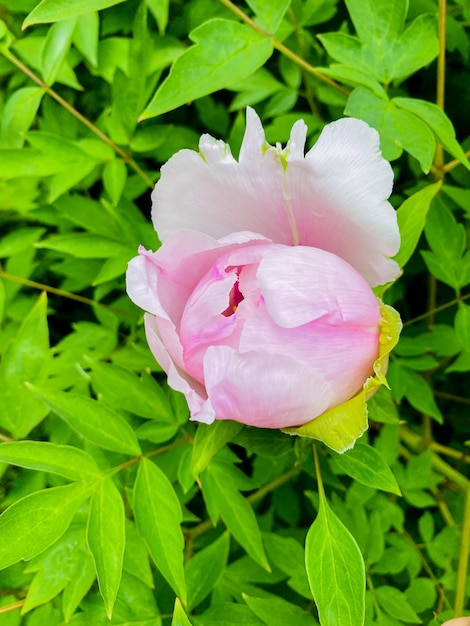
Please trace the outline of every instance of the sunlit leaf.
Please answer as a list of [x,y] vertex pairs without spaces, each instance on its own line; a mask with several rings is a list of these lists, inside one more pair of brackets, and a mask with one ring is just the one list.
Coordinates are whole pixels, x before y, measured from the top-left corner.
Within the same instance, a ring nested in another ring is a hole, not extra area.
[[182,520],[181,506],[173,488],[167,477],[157,465],[147,459],[143,458],[140,463],[134,490],[134,513],[138,530],[146,542],[153,560],[163,575],[179,597],[186,603],[186,586],[183,567],[183,553],[184,539],[180,527]]
[[363,558],[355,540],[347,529],[331,510],[323,494],[320,494],[320,507],[317,517],[308,531],[306,542],[306,568],[311,589],[319,614],[321,626],[336,626],[340,624],[363,625],[365,614],[365,568]]

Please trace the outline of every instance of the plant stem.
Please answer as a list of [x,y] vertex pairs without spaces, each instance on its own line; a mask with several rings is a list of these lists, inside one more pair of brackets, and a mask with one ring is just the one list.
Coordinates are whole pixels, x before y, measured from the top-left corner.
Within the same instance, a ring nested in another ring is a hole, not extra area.
[[95,300],[78,295],[77,294],[47,285],[5,272],[0,268],[0,277],[17,283],[69,299],[93,306],[97,306],[108,310],[110,311],[128,316],[132,315],[129,311],[108,305]]
[[[439,37],[439,54],[437,64],[437,79],[436,102],[438,107],[444,110],[445,96],[445,75],[446,53],[446,0],[439,0],[438,39]],[[443,148],[441,142],[436,145],[436,152],[434,161],[434,165],[441,178],[444,174],[442,169],[444,162]]]
[[[470,480],[464,476],[447,463],[440,458],[437,454],[433,453],[432,458],[432,465],[435,470],[447,478],[452,483],[462,490],[466,492],[470,489]],[[422,444],[422,438],[411,431],[404,427],[401,427],[399,433],[401,439],[411,448],[416,451],[420,451]]]
[[315,471],[318,485],[318,489],[320,500],[325,500],[325,495],[320,466],[318,454],[315,442],[313,440],[312,444],[313,454],[314,455]]
[[254,30],[268,38],[272,44],[274,48],[280,52],[309,73],[313,75],[318,79],[346,95],[350,95],[350,91],[335,81],[324,75],[277,39],[273,35],[262,28],[239,8],[229,0],[218,0]]
[[116,144],[103,132],[43,81],[29,68],[18,59],[8,50],[0,45],[0,53],[10,62],[44,90],[50,96],[84,125],[100,139],[105,143],[127,164],[132,168],[135,172],[146,184],[152,190],[155,184],[128,153],[127,153]]
[[470,299],[470,293],[463,296],[460,296],[444,304],[434,308],[414,318],[403,323],[403,327],[409,326],[417,322],[425,319],[438,313],[459,303]]
[[468,489],[466,494],[461,538],[461,542],[457,575],[456,592],[454,608],[454,617],[458,617],[463,616],[467,578],[467,574],[470,546],[470,489]]

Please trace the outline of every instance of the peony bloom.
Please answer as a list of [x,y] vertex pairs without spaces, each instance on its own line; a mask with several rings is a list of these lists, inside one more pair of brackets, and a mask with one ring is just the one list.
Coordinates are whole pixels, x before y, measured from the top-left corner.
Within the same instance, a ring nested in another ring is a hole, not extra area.
[[390,257],[397,253],[400,241],[395,211],[387,201],[392,185],[392,169],[380,154],[378,133],[359,120],[343,119],[326,126],[314,147],[304,156],[306,126],[301,120],[294,125],[286,149],[267,145],[259,118],[251,108],[247,110],[247,126],[238,162],[232,156],[227,145],[203,134],[199,153],[182,149],[164,166],[153,194],[153,222],[163,245],[156,253],[144,250],[128,264],[127,287],[131,299],[146,312],[145,325],[150,349],[167,374],[170,386],[186,395],[192,419],[210,424],[216,419],[231,419],[257,427],[282,428],[323,439],[335,449],[346,449],[365,428],[363,423],[336,445],[317,430],[335,429],[346,420],[343,407],[365,406],[365,395],[384,380],[382,372],[400,322],[376,298],[371,288],[395,280],[400,270]]

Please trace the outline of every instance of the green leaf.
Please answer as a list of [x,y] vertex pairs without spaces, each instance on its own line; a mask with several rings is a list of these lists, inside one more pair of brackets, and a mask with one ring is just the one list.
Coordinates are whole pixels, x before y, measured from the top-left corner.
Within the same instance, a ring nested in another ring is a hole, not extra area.
[[248,606],[238,603],[225,601],[214,604],[202,614],[192,618],[196,626],[262,626],[267,623],[257,618]]
[[148,8],[156,20],[160,35],[164,34],[168,23],[169,11],[169,0],[145,0]]
[[444,202],[440,198],[436,198],[428,214],[425,227],[425,233],[427,241],[432,249],[443,261],[451,266],[460,260],[466,248],[466,242],[467,238],[465,226],[457,221],[452,212]]
[[1,140],[3,148],[22,148],[25,138],[27,132],[34,120],[45,91],[39,87],[25,87],[19,89],[14,92],[7,101],[2,112],[1,131]]
[[143,113],[141,119],[153,117],[163,114],[191,101],[224,88],[248,76],[264,64],[271,55],[273,48],[268,38],[235,21],[222,19],[214,19],[206,22],[193,31],[189,37],[196,43],[175,61],[168,77],[161,85],[150,103]]
[[443,110],[435,104],[415,98],[394,98],[393,101],[396,105],[414,114],[428,124],[444,147],[450,154],[456,158],[468,169],[470,169],[470,163],[459,143],[457,142],[453,125]]
[[321,626],[338,626],[339,624],[360,626],[364,624],[365,608],[365,568],[363,558],[355,540],[347,529],[329,507],[324,494],[320,492],[320,507],[317,517],[308,531],[306,542],[306,569],[312,593],[319,612]]
[[37,150],[24,148],[19,150],[9,149],[0,149],[0,169],[3,178],[10,179],[25,177],[46,177],[58,173],[64,169],[64,164],[56,157],[50,156],[46,157]]
[[191,462],[192,471],[194,476],[198,477],[201,472],[206,468],[212,458],[219,449],[228,442],[232,440],[242,429],[243,425],[237,422],[229,420],[216,420],[213,424],[209,425],[203,424],[199,424],[194,438]]
[[373,93],[359,86],[349,97],[344,113],[347,115],[360,118],[379,131],[381,139],[381,147],[384,157],[389,160],[393,160],[399,157],[404,149],[419,161],[423,172],[427,173],[431,167],[435,151],[435,141],[434,136],[427,125],[417,116],[396,106],[392,100],[388,100]]
[[98,64],[99,27],[99,17],[97,12],[89,12],[78,17],[76,27],[73,36],[73,41],[74,45],[91,65],[92,67],[96,68]]
[[397,212],[397,216],[401,239],[401,246],[399,252],[394,258],[400,267],[404,267],[412,255],[417,245],[426,221],[426,217],[432,200],[441,187],[441,181],[433,184],[428,185],[405,200],[399,208]]
[[144,457],[140,464],[134,488],[134,513],[138,530],[148,546],[151,556],[161,573],[178,596],[186,603],[186,586],[183,565],[183,555],[184,539],[180,526],[183,518],[180,503],[168,478],[157,465]]
[[192,625],[187,616],[181,604],[180,598],[176,598],[174,608],[172,621],[170,626],[192,626]]
[[463,303],[459,303],[459,307],[455,317],[455,330],[458,338],[462,345],[465,350],[470,351],[470,306]]
[[347,0],[347,6],[359,38],[342,33],[331,33],[318,36],[329,55],[339,62],[369,74],[378,81],[386,84],[404,79],[429,63],[437,56],[439,49],[435,16],[428,14],[421,14],[403,31],[408,4],[405,0],[384,0],[378,4],[370,0]]
[[0,425],[18,439],[24,437],[48,414],[49,410],[46,404],[36,398],[24,385],[25,381],[42,382],[47,378],[48,368],[50,360],[49,337],[47,319],[47,299],[44,292],[25,317],[19,329],[9,343],[0,366]]
[[245,498],[239,492],[230,473],[225,469],[224,464],[211,462],[201,475],[201,480],[203,495],[206,501],[210,500],[224,521],[228,529],[250,556],[266,570],[271,571],[266,557],[257,520],[252,508]]
[[412,608],[408,602],[405,595],[397,589],[393,587],[384,585],[375,589],[375,594],[381,608],[393,617],[407,623],[422,623],[422,621]]
[[378,489],[401,495],[400,489],[392,472],[380,453],[372,446],[358,442],[353,449],[346,451],[343,455],[332,453],[333,465],[342,472],[361,483],[367,486]]
[[100,592],[103,598],[107,616],[111,620],[113,610],[120,584],[122,573],[125,542],[125,514],[123,500],[111,477],[106,477],[100,484],[98,489],[93,495],[90,505],[87,532],[87,541],[95,566]]
[[185,575],[187,584],[188,596],[188,603],[187,608],[190,612],[203,601],[212,590],[220,577],[227,563],[230,545],[229,537],[228,533],[224,533],[218,539],[214,541],[205,548],[194,555],[185,565]]
[[33,493],[17,501],[0,515],[0,535],[2,539],[2,550],[0,554],[0,570],[22,560],[28,560],[41,553],[58,539],[67,529],[75,513],[79,507],[88,497],[92,488],[89,484],[81,483],[75,483],[69,485],[51,488]]
[[243,594],[243,598],[255,615],[271,626],[284,626],[288,625],[303,626],[316,626],[317,623],[310,613],[306,612],[296,605],[291,603],[280,597],[270,596],[269,598],[253,597]]
[[23,29],[34,24],[56,22],[73,17],[76,17],[88,13],[104,9],[124,1],[122,0],[42,0],[25,19],[23,25]]
[[406,369],[406,383],[405,396],[412,406],[417,410],[432,417],[439,423],[443,423],[443,417],[441,411],[436,403],[430,387],[423,377],[410,369]]
[[57,413],[71,428],[96,445],[105,449],[134,456],[140,455],[141,451],[135,433],[127,421],[120,415],[96,400],[77,393],[47,390],[38,388],[32,385],[28,385],[38,396],[45,400],[51,409]]
[[86,233],[73,233],[64,235],[52,235],[47,239],[43,240],[36,245],[36,247],[49,249],[64,253],[81,259],[94,258],[104,258],[124,256],[128,258],[130,252],[129,248],[118,241],[104,236]]
[[[80,600],[89,589],[95,578],[92,560],[86,545],[84,527],[80,524],[72,524],[68,531],[44,552],[33,559],[24,570],[29,573],[36,573],[29,587],[22,611],[27,612],[36,607],[50,601],[71,585],[71,589],[68,593],[67,603],[73,601],[73,595],[81,595]],[[76,578],[82,578],[81,584],[74,589]]]
[[47,85],[52,85],[55,81],[69,51],[77,21],[77,17],[73,17],[60,21],[54,24],[49,28],[44,45],[42,56],[42,73],[44,81]]
[[251,7],[258,19],[261,26],[266,29],[272,34],[274,34],[280,25],[282,20],[290,5],[292,0],[279,0],[273,3],[272,0],[247,0],[247,4]]
[[87,359],[92,368],[91,377],[93,387],[97,393],[102,395],[106,401],[116,408],[120,407],[137,415],[163,422],[174,424],[175,420],[168,398],[158,383],[150,376],[144,373],[141,377],[131,371],[117,365],[95,361]]
[[50,472],[72,480],[78,480],[100,475],[100,471],[92,457],[82,450],[73,446],[59,445],[50,442],[34,441],[22,441],[18,442],[5,442],[0,444],[0,461],[33,470]]
[[117,158],[116,158],[105,165],[103,172],[103,180],[104,186],[114,206],[116,207],[121,197],[126,183],[127,173],[127,169],[123,161]]

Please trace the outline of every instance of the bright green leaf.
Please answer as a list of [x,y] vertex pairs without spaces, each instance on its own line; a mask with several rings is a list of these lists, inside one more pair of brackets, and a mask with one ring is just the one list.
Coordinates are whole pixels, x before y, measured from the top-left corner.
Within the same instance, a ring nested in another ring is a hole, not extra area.
[[261,66],[271,56],[273,48],[268,38],[235,21],[222,19],[213,19],[201,25],[191,33],[191,39],[196,43],[175,61],[168,77],[162,84],[141,117],[144,119],[157,116],[183,105],[193,100],[224,88],[248,76]]
[[365,607],[365,568],[363,558],[355,540],[347,529],[329,507],[324,495],[320,493],[320,507],[317,517],[308,531],[306,542],[306,567],[311,589],[319,614],[321,626],[351,625],[360,626],[364,625]]
[[199,424],[194,440],[191,463],[193,475],[196,477],[205,469],[216,452],[224,445],[235,437],[242,429],[243,425],[237,422],[228,420],[216,420],[212,425]]
[[92,66],[96,68],[98,64],[99,25],[99,17],[97,12],[91,12],[78,16],[77,23],[73,36],[73,41],[74,45]]
[[381,608],[393,617],[407,623],[422,623],[422,621],[412,608],[408,602],[405,595],[397,589],[390,586],[384,585],[375,589],[375,594]]
[[431,167],[435,151],[435,141],[434,136],[428,126],[415,115],[398,107],[391,101],[377,95],[359,86],[349,97],[344,113],[347,115],[360,118],[379,131],[381,139],[381,146],[384,157],[389,160],[393,160],[399,157],[404,149],[419,161],[423,171],[427,173]]
[[243,598],[255,615],[271,626],[284,626],[288,625],[303,626],[315,626],[318,624],[311,614],[304,611],[298,606],[287,601],[281,597],[270,596],[269,598],[251,597],[244,593]]
[[123,161],[116,158],[105,165],[103,172],[103,181],[106,191],[111,199],[112,203],[116,206],[120,199],[126,183],[127,173],[127,169]]
[[23,30],[32,24],[55,22],[78,16],[95,11],[98,11],[123,2],[125,0],[67,0],[65,3],[64,0],[42,0],[26,18],[23,24]]
[[117,596],[122,574],[125,540],[125,514],[123,500],[111,477],[107,477],[101,482],[99,487],[92,497],[90,505],[87,532],[87,541],[95,566],[100,591],[104,601],[107,616],[111,619],[114,605]]
[[119,414],[94,399],[77,393],[47,390],[38,388],[31,385],[30,388],[50,406],[71,428],[96,445],[105,449],[135,456],[142,454],[135,433],[127,421]]
[[400,267],[404,267],[413,253],[417,245],[426,221],[426,217],[432,200],[441,187],[441,182],[428,185],[405,200],[399,208],[397,212],[397,216],[401,239],[401,246],[399,252],[394,258]]
[[181,604],[180,598],[175,598],[175,604],[173,614],[173,618],[170,626],[192,626]]
[[164,34],[168,23],[169,11],[169,0],[145,0],[148,8],[154,17],[157,23],[160,35]]
[[459,303],[459,307],[455,317],[455,330],[458,338],[461,343],[463,348],[468,351],[470,350],[470,306],[463,303]]
[[21,148],[25,140],[26,134],[34,120],[45,91],[39,87],[25,87],[19,89],[14,92],[7,101],[2,112],[1,129],[1,139],[3,148]]
[[335,467],[352,478],[365,485],[370,487],[387,491],[400,495],[401,493],[395,478],[389,467],[381,455],[376,449],[369,445],[358,442],[352,449],[340,455],[332,452],[332,459]]
[[0,570],[22,560],[28,560],[41,553],[59,538],[67,529],[75,513],[79,507],[89,496],[91,489],[90,485],[82,483],[74,483],[69,485],[51,488],[33,493],[17,501],[0,515],[0,535],[2,539],[2,549],[0,553]]
[[456,139],[454,127],[449,119],[443,110],[435,104],[415,98],[394,98],[393,101],[396,105],[414,114],[428,124],[444,147],[450,154],[456,158],[468,169],[470,169],[470,163],[464,152]]
[[168,398],[156,380],[145,373],[140,377],[132,371],[116,365],[86,359],[92,366],[91,378],[93,387],[97,393],[102,395],[107,402],[116,408],[120,407],[137,415],[174,425],[175,421]]
[[278,28],[291,3],[291,0],[281,0],[273,3],[272,0],[247,0],[247,4],[251,7],[258,19],[262,27],[267,29],[270,33],[274,34]]
[[18,439],[24,437],[48,414],[49,410],[46,404],[35,397],[24,385],[25,381],[42,382],[47,378],[50,359],[49,338],[47,319],[47,299],[44,292],[35,304],[27,314],[15,336],[11,340],[4,354],[0,367],[0,425]]
[[76,17],[73,17],[60,21],[54,24],[49,28],[44,45],[42,56],[42,70],[43,78],[46,84],[50,85],[54,83],[69,51],[77,21]]
[[82,450],[73,446],[59,445],[50,442],[34,441],[21,441],[19,442],[5,442],[0,444],[0,461],[34,470],[49,472],[60,475],[71,480],[78,480],[100,475],[100,471],[92,457]]
[[150,460],[143,458],[140,463],[134,489],[134,513],[138,530],[144,539],[148,547],[152,558],[162,574],[179,597],[186,603],[186,586],[183,565],[183,554],[184,540],[180,525],[182,521],[181,505],[169,480],[159,467]]

